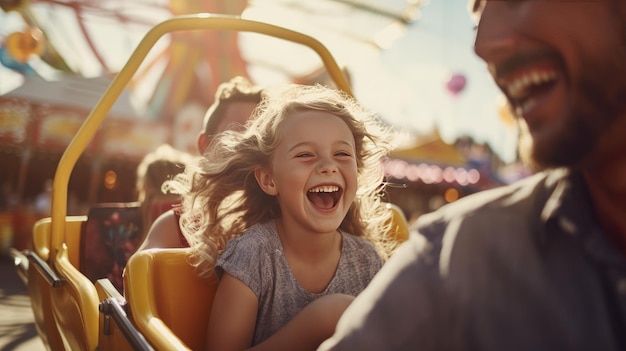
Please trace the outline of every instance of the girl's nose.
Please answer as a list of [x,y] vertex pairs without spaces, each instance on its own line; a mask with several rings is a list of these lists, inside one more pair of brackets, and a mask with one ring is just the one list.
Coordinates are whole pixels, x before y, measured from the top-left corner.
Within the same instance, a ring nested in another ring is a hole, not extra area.
[[319,164],[318,169],[320,173],[335,173],[338,169],[335,161],[331,159],[327,158],[323,158],[325,159],[321,159]]

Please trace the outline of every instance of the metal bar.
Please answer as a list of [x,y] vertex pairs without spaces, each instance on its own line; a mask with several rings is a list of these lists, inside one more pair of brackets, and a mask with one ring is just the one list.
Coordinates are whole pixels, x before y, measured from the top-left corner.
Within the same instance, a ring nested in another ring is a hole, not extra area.
[[143,336],[130,322],[126,313],[116,298],[111,297],[102,301],[99,306],[99,310],[107,316],[110,316],[121,332],[134,350],[152,351],[154,350],[151,345],[147,342]]
[[51,267],[36,254],[28,249],[25,254],[29,261],[29,264],[32,264],[35,268],[53,288],[60,287],[66,282],[58,276]]

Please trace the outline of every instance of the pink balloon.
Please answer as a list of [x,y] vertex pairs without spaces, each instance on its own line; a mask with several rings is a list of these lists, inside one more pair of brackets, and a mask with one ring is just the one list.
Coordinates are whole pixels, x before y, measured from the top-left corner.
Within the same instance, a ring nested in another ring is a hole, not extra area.
[[465,76],[461,74],[453,74],[449,79],[446,84],[447,89],[451,94],[455,96],[461,92],[465,87],[467,82],[467,80]]

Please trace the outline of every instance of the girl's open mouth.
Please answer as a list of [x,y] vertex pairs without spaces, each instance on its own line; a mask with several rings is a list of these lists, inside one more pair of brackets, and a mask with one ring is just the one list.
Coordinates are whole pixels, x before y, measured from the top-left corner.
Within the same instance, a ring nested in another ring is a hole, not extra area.
[[326,210],[334,208],[341,197],[343,190],[339,187],[335,185],[321,185],[312,188],[308,190],[307,196],[309,200],[316,208],[324,209]]

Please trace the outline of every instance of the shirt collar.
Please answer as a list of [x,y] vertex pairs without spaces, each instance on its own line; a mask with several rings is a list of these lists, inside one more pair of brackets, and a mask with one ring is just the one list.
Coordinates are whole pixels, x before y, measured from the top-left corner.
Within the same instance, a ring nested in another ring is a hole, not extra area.
[[564,232],[571,235],[576,235],[581,229],[582,222],[589,222],[584,218],[589,216],[591,207],[584,182],[581,175],[565,169],[560,170],[550,171],[546,180],[546,187],[550,187],[554,183],[552,192],[549,196],[541,212],[541,221],[547,225],[555,224]]
[[[548,176],[548,182],[555,182],[556,184],[553,191],[548,198],[541,213],[541,221],[547,226],[555,225],[563,232],[570,235],[579,235],[590,230],[595,226],[592,214],[593,210],[583,177],[579,172],[567,170],[554,171],[554,172]],[[547,230],[548,233],[553,231]]]
[[542,242],[547,243],[551,236],[563,233],[577,238],[589,254],[597,259],[608,262],[624,262],[622,258],[606,240],[605,235],[595,219],[595,213],[587,187],[581,172],[566,170],[562,170],[548,176],[548,182],[551,178],[556,184],[553,191],[548,198],[541,213],[541,221],[544,225]]

